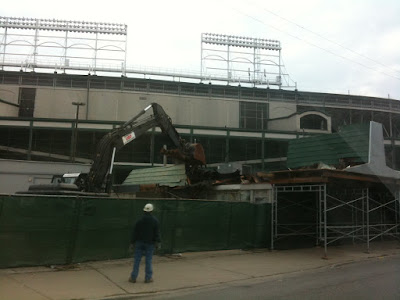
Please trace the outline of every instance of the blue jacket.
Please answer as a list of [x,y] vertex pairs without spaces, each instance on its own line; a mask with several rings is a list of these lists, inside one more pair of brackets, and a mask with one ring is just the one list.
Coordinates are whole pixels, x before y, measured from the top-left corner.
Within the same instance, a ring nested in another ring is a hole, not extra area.
[[148,244],[152,243],[156,243],[160,242],[159,222],[156,217],[155,217],[150,213],[145,212],[142,218],[137,221],[133,230],[131,238],[131,243],[133,244],[137,241],[141,241]]

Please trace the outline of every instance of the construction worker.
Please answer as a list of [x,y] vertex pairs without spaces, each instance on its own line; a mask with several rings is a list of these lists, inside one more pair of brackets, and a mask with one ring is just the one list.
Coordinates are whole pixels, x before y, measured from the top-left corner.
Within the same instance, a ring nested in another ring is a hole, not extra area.
[[155,247],[159,248],[160,244],[159,221],[152,214],[154,208],[152,204],[148,202],[143,209],[144,213],[143,217],[136,222],[134,229],[132,233],[131,239],[130,250],[134,249],[134,264],[133,269],[129,278],[129,282],[135,283],[139,272],[139,268],[141,259],[144,254],[145,258],[145,283],[149,283],[153,281],[152,259]]

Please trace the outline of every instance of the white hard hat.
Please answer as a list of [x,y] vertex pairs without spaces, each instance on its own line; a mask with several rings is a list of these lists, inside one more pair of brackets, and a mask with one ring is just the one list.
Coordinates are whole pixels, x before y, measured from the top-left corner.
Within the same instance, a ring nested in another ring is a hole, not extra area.
[[143,210],[146,212],[150,212],[153,211],[153,205],[149,203],[145,205]]

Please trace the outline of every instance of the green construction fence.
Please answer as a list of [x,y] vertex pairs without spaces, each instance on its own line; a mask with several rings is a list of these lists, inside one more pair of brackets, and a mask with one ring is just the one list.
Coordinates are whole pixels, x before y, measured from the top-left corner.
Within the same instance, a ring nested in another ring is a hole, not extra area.
[[151,202],[155,207],[154,215],[160,220],[162,242],[159,254],[230,249],[266,248],[270,246],[270,204],[254,204],[242,202],[209,201],[195,200],[137,199],[100,198],[49,196],[0,195],[0,268],[12,267],[78,263],[83,261],[125,258],[131,255],[128,251],[130,236],[135,222],[142,216],[144,204]]

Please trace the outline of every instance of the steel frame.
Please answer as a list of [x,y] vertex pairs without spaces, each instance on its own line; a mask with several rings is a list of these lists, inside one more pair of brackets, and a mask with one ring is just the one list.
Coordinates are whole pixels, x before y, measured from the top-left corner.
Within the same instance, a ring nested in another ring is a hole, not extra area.
[[95,75],[97,71],[106,71],[112,68],[116,68],[125,75],[126,65],[127,31],[127,25],[115,23],[104,23],[47,19],[0,17],[0,64],[2,69],[6,67],[17,68],[21,70],[51,69],[55,71],[78,70],[84,70]]
[[[273,201],[271,207],[271,249],[274,249],[274,242],[281,238],[291,236],[311,236],[316,238],[316,243],[318,243],[317,236],[318,238],[318,224],[316,220],[310,222],[294,224],[296,223],[288,223],[284,224],[279,222],[279,212],[284,212],[289,208],[296,206],[305,209],[310,210],[310,207],[306,205],[306,201],[299,202],[288,199],[286,199],[289,205],[283,206],[280,205],[278,197],[280,193],[291,193],[314,192],[321,196],[325,189],[325,185],[300,185],[280,186],[274,185],[273,190]],[[280,230],[286,231],[284,233]]]
[[282,86],[283,76],[289,76],[282,72],[281,46],[279,41],[275,40],[219,34],[207,33],[202,33],[201,38],[201,74],[202,80],[210,80],[217,74],[222,77],[228,82],[250,83],[254,85],[271,85]]
[[[352,240],[352,243],[361,242],[366,244],[366,251],[370,252],[370,243],[379,238],[390,237],[400,240],[400,192],[398,188],[389,193],[373,187],[348,188],[330,184],[321,184],[307,185],[291,185],[283,186],[273,185],[273,201],[271,211],[271,249],[273,249],[277,240],[289,236],[315,236],[316,244],[324,247],[324,254],[327,258],[328,245],[343,239]],[[314,192],[316,196],[316,220],[312,220],[308,223],[296,224],[286,224],[280,223],[280,216],[294,205],[299,205],[304,207],[304,203],[298,203],[288,206],[281,206],[282,193],[303,193],[306,192]]]

